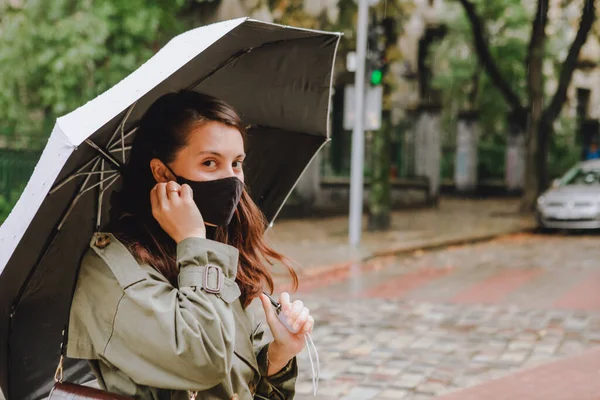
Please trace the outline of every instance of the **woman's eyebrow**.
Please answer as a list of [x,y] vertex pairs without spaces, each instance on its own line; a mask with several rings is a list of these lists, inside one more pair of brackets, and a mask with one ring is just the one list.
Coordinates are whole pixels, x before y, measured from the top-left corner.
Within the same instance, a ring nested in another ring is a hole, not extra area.
[[220,157],[224,157],[223,156],[221,153],[214,151],[201,151],[196,155],[204,155],[209,154],[207,155],[212,155]]
[[[214,151],[200,151],[200,152],[196,154],[199,155],[197,156],[209,154],[207,155],[212,155],[222,158],[226,157],[224,155],[218,152]],[[244,153],[240,153],[234,158],[245,158],[246,156],[246,154]]]

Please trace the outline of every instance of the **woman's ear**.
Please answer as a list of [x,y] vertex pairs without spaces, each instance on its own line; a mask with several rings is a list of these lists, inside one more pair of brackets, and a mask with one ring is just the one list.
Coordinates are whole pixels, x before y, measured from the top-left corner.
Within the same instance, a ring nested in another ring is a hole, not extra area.
[[150,162],[150,168],[152,172],[153,176],[157,183],[163,182],[167,182],[175,179],[175,178],[170,171],[165,165],[162,161],[154,157]]

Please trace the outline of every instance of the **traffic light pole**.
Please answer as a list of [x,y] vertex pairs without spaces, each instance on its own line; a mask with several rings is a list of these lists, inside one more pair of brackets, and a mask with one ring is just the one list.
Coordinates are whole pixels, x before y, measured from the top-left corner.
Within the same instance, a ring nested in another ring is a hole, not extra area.
[[352,140],[351,165],[350,200],[349,231],[349,242],[351,246],[358,246],[360,243],[362,228],[363,195],[364,137],[364,106],[365,84],[365,71],[367,44],[368,16],[369,7],[368,0],[358,0],[358,6],[357,37],[356,50],[357,58],[355,76],[355,106],[354,115],[355,115]]

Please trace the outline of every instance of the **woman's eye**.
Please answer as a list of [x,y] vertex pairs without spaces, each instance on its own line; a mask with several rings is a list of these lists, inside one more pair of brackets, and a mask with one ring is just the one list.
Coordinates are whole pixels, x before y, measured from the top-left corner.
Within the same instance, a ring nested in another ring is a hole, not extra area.
[[233,167],[236,168],[242,168],[243,162],[241,161],[236,161],[233,163]]
[[203,161],[203,165],[207,166],[208,167],[214,167],[216,166],[216,162],[213,160],[208,160],[204,162]]

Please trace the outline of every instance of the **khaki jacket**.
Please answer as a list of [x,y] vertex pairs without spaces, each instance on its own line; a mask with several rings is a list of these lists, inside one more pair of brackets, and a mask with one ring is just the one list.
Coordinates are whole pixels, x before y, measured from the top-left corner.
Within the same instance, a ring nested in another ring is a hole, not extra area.
[[268,345],[260,344],[263,336],[263,324],[255,324],[252,314],[243,308],[239,299],[240,291],[235,280],[238,262],[238,250],[222,243],[200,238],[188,238],[177,245],[177,262],[180,269],[178,288],[173,287],[163,276],[150,266],[138,263],[124,245],[111,234],[94,234],[90,247],[83,258],[71,309],[67,348],[67,357],[89,360],[100,386],[105,390],[146,400],[188,400],[190,391],[198,391],[197,399],[293,399],[298,366],[294,358],[279,374],[266,378]]

